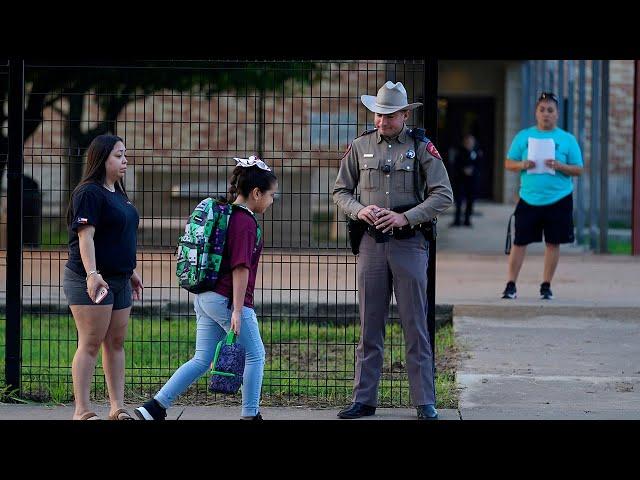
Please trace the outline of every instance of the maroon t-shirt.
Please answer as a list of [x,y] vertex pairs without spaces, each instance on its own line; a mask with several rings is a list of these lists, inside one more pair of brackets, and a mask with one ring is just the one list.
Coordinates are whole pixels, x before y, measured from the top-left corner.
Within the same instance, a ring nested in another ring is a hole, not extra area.
[[220,274],[213,291],[233,300],[233,286],[232,271],[235,267],[244,266],[249,269],[249,277],[244,302],[245,307],[253,308],[254,291],[260,255],[263,247],[263,240],[256,246],[257,233],[256,222],[250,213],[240,208],[234,208],[229,222],[220,270]]

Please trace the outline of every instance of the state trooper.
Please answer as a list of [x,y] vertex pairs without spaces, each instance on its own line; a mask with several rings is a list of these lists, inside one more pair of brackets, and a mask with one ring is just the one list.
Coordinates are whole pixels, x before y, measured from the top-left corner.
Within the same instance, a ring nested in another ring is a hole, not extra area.
[[[384,337],[392,290],[395,294],[406,345],[406,359],[412,404],[416,405],[418,419],[437,419],[432,351],[427,325],[427,279],[428,247],[427,232],[432,220],[452,205],[453,197],[450,182],[440,154],[421,129],[410,129],[405,125],[411,111],[423,104],[409,103],[403,83],[387,81],[378,91],[376,96],[362,95],[361,100],[365,107],[375,114],[375,129],[366,131],[352,142],[342,159],[333,191],[334,202],[353,221],[360,220],[368,233],[361,237],[357,267],[361,332],[356,354],[353,403],[337,413],[340,418],[356,418],[375,414],[383,359]],[[353,194],[357,186],[360,192],[359,199]]]

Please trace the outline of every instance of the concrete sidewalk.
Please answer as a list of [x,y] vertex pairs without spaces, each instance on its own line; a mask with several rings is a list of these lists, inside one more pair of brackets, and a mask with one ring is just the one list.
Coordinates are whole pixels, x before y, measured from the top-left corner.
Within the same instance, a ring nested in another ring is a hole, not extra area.
[[574,245],[561,245],[560,250],[560,260],[552,284],[552,289],[556,298],[551,302],[540,302],[539,297],[539,286],[542,281],[544,247],[542,243],[530,245],[517,283],[518,299],[514,302],[499,299],[507,281],[508,256],[503,253],[507,219],[513,210],[513,206],[480,202],[477,209],[482,216],[472,218],[473,227],[449,227],[453,218],[451,209],[440,217],[438,224],[436,304],[500,306],[533,306],[543,308],[547,306],[559,306],[589,308],[640,307],[640,258],[623,255],[596,255]]
[[640,309],[605,309],[557,308],[468,306],[454,308],[454,329],[458,343],[467,351],[457,371],[457,383],[462,388],[459,404],[462,419],[640,419]]
[[614,255],[594,255],[575,245],[562,245],[559,265],[552,283],[555,300],[543,301],[539,299],[539,285],[542,280],[544,244],[530,245],[517,285],[518,300],[501,300],[500,295],[506,281],[508,257],[503,253],[507,220],[514,206],[479,203],[477,209],[482,215],[472,217],[473,228],[449,227],[452,211],[440,217],[437,265],[437,303],[454,305],[453,323],[457,341],[465,351],[456,378],[461,389],[459,408],[462,419],[640,419],[640,258]]
[[[47,406],[39,404],[22,405],[18,404],[6,404],[0,403],[0,420],[71,420],[74,410],[73,405],[65,405]],[[240,407],[202,406],[178,406],[171,408],[168,412],[167,420],[192,420],[239,420],[240,412]],[[261,414],[265,420],[333,420],[347,422],[336,417],[339,408],[313,409],[305,407],[261,407]],[[374,421],[383,420],[409,421],[416,420],[416,409],[402,408],[379,408],[374,416],[358,419],[356,421],[370,420]],[[459,412],[454,409],[439,409],[439,420],[460,420]],[[95,412],[103,419],[107,419],[109,409],[108,404],[95,405]],[[128,411],[133,415],[133,408],[138,405],[127,406]]]

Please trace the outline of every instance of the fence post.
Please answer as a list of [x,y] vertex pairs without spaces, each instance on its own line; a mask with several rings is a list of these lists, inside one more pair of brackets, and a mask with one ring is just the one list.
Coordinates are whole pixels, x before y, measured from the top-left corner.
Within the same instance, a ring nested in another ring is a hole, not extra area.
[[[578,77],[578,117],[577,136],[579,144],[583,157],[583,163],[584,165],[586,135],[585,130],[585,115],[586,93],[586,60],[579,60],[578,65],[579,70]],[[578,244],[582,245],[585,237],[584,233],[585,223],[585,210],[584,205],[585,201],[584,188],[584,178],[585,172],[582,176],[577,177],[576,208],[576,223],[577,229],[576,236]]]
[[6,344],[5,361],[6,365],[5,374],[7,385],[12,389],[20,389],[21,335],[22,300],[22,229],[23,149],[24,103],[24,58],[10,58],[9,65],[8,122],[9,148],[8,152],[7,189],[7,257],[6,280]]
[[601,153],[600,144],[601,126],[600,128],[601,116],[601,60],[592,60],[592,89],[591,134],[591,153],[589,171],[590,189],[590,249],[595,252],[598,248],[599,235],[597,231],[598,225],[598,214],[601,207],[599,203],[600,196],[598,188],[600,184],[598,180],[598,176],[600,169],[600,157]]
[[608,198],[609,166],[608,146],[609,144],[609,73],[609,60],[603,60],[601,67],[602,80],[601,81],[601,103],[600,146],[600,199],[599,222],[599,253],[608,253],[608,236],[609,206]]
[[632,214],[632,255],[640,255],[640,77],[640,59],[634,62],[634,108],[633,155]]
[[[428,136],[434,144],[437,144],[437,119],[438,65],[437,59],[430,57],[425,60],[424,83],[424,93],[423,124]],[[427,274],[427,296],[428,306],[427,321],[432,351],[434,370],[435,372],[435,299],[436,277],[436,240],[434,235],[429,242]]]

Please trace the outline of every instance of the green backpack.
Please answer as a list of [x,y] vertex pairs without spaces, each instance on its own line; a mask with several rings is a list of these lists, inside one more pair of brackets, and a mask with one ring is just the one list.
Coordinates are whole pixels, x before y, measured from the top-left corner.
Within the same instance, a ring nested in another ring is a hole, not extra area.
[[257,233],[256,247],[261,239],[261,230],[253,213],[243,205],[225,203],[209,197],[201,201],[192,212],[186,224],[184,234],[179,238],[177,248],[176,270],[179,286],[192,293],[199,293],[212,290],[219,276],[225,242],[231,214],[234,208],[242,208],[249,212],[256,223]]

